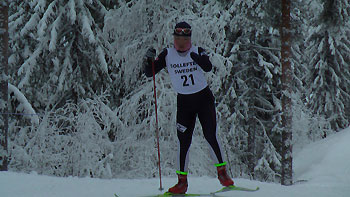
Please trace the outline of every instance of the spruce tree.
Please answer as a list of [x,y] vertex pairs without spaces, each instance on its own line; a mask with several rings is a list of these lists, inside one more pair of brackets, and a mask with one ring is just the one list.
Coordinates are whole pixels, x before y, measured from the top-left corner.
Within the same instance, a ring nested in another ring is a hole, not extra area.
[[[254,178],[265,180],[275,180],[279,172],[280,164],[279,146],[280,140],[279,125],[280,119],[280,115],[279,111],[281,106],[280,95],[281,81],[280,83],[281,70],[280,63],[278,21],[273,18],[280,16],[272,7],[279,7],[279,2],[275,1],[248,1],[234,1],[231,8],[232,12],[232,20],[229,24],[227,32],[232,32],[231,36],[237,40],[235,44],[228,47],[227,55],[233,66],[230,75],[226,75],[224,86],[226,90],[235,89],[235,99],[227,98],[226,102],[234,115],[233,121],[235,126],[235,132],[243,142],[240,148],[244,153],[240,155],[241,159],[246,167],[244,171]],[[235,34],[240,36],[235,38]],[[224,91],[222,97],[225,98]]]
[[345,111],[349,105],[350,81],[350,63],[348,54],[350,53],[349,4],[347,0],[322,0],[323,9],[322,12],[311,19],[311,24],[313,24],[306,41],[306,49],[310,71],[307,81],[309,100],[308,104],[314,115],[326,122],[320,122],[319,125],[325,125],[321,128],[324,132],[323,137],[327,136],[329,132],[338,131],[348,126],[349,120]]
[[[108,42],[105,38],[102,31],[104,23],[104,16],[107,12],[105,8],[101,2],[97,0],[68,0],[60,1],[56,0],[50,1],[35,0],[29,3],[28,9],[28,3],[20,3],[19,13],[13,17],[14,23],[13,31],[20,27],[20,36],[15,36],[12,45],[18,55],[13,56],[12,64],[22,63],[17,73],[20,79],[17,83],[19,88],[24,90],[25,93],[33,103],[36,108],[43,110],[61,106],[68,100],[73,100],[76,104],[79,99],[90,97],[96,93],[100,93],[106,90],[111,80],[109,76],[109,66],[115,66],[113,62],[112,51]],[[27,9],[32,10],[30,17],[23,10]],[[16,50],[24,43],[25,48],[19,52]],[[25,37],[27,41],[20,41]],[[21,20],[21,22],[14,22]]]

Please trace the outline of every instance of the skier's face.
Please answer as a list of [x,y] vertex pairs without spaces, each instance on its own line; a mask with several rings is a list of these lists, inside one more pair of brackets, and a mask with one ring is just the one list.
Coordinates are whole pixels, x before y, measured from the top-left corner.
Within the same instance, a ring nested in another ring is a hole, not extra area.
[[191,37],[185,36],[187,37],[183,36],[176,36],[175,34],[174,38],[175,46],[178,51],[186,51],[190,48],[191,42]]

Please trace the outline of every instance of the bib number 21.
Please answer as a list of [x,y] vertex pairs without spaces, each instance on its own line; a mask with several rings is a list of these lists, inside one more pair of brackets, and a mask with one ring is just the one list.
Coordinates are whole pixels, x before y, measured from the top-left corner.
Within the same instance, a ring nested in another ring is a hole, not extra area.
[[181,79],[183,79],[183,86],[189,86],[191,82],[191,85],[194,85],[194,79],[193,74],[189,74],[191,75],[186,76],[188,75],[183,75],[182,74]]

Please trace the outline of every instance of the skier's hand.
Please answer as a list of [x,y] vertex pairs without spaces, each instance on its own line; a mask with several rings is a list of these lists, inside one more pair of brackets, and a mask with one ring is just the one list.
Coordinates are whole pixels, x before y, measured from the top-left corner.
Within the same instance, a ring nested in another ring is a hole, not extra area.
[[191,57],[194,61],[196,63],[206,72],[208,72],[212,69],[212,65],[210,61],[208,56],[206,54],[204,50],[202,52],[198,54],[194,52],[191,52],[190,55]]
[[153,61],[156,55],[156,50],[153,48],[149,48],[146,52],[145,57],[143,59],[143,68],[150,66],[152,61]]
[[191,52],[190,55],[193,60],[198,64],[200,65],[201,61],[201,56],[198,54],[194,52]]
[[156,55],[156,50],[153,48],[149,48],[146,53],[146,55],[145,53],[146,58],[150,58],[154,59]]

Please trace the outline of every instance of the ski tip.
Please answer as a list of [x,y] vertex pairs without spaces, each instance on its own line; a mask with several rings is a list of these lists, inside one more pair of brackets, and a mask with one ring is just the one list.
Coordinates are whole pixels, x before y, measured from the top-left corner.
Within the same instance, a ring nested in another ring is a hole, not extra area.
[[255,189],[243,187],[232,185],[230,186],[229,186],[222,188],[222,189],[212,193],[213,194],[225,192],[230,191],[241,191],[252,192],[257,191],[261,188],[257,187]]

